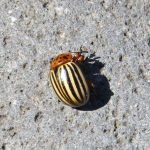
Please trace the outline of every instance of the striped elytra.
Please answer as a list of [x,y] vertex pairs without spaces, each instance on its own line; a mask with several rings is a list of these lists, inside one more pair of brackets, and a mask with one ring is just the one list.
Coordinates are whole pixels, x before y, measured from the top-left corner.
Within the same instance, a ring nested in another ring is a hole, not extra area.
[[[85,78],[82,72],[82,71],[76,62],[77,62],[77,59],[73,61],[70,60],[72,60],[72,56],[69,52],[68,54],[63,54],[56,57],[54,61],[53,62],[53,67],[52,65],[49,74],[50,81],[54,90],[60,101],[64,102],[63,103],[72,107],[79,107],[84,105],[88,102],[90,94],[89,89],[89,87]],[[63,59],[60,61],[60,60],[62,57],[63,55]],[[59,66],[58,63],[60,63],[60,64]],[[79,58],[78,56],[77,58]],[[65,58],[64,56],[65,55]]]
[[79,64],[80,64],[84,62],[84,57],[80,54],[83,52],[77,52],[73,57],[72,54],[70,54],[74,52],[72,52],[65,54],[61,54],[55,57],[56,58],[52,61],[49,74],[50,81],[53,88],[60,101],[64,102],[63,103],[72,107],[79,107],[85,105],[88,101],[90,96],[90,92],[89,88],[92,89],[96,86],[90,81],[86,80],[84,74],[83,75],[81,68],[80,70]]

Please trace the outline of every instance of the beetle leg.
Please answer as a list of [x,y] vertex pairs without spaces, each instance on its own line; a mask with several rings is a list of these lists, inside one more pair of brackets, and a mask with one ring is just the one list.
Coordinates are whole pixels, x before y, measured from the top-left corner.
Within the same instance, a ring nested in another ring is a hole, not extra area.
[[85,57],[81,56],[75,61],[78,65],[78,63],[83,63],[84,59],[84,58]]
[[87,80],[87,83],[90,89],[94,89],[95,87],[95,86],[91,81]]
[[76,64],[81,63],[84,61],[84,57],[78,53],[77,52],[73,58],[73,62],[78,63]]
[[80,56],[79,52],[78,54],[77,52],[73,58],[73,62],[77,62],[76,61]]

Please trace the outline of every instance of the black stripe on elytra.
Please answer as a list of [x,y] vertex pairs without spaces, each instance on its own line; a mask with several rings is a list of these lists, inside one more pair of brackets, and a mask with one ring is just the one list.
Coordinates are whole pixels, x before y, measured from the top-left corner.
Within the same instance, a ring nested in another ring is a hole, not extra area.
[[[58,94],[57,94],[56,90],[58,90],[60,94],[61,94],[59,89],[54,78],[53,72],[52,74],[51,72],[52,80],[54,81],[54,85],[55,84],[57,89],[55,89],[53,84],[52,81],[51,82],[51,84],[55,92],[59,99],[60,100],[62,101]],[[63,97],[62,94],[61,96]],[[49,79],[51,80],[51,78]],[[65,102],[65,104],[66,104],[66,103]]]
[[[79,80],[81,84],[83,89],[86,96],[86,98],[88,94],[85,87],[87,85],[84,85],[83,81],[78,70],[74,64],[72,62],[72,65],[75,71],[79,78]],[[80,70],[81,70],[81,69],[80,68]],[[82,74],[82,71],[81,72]]]
[[[72,94],[79,103],[81,103],[80,99],[78,98],[74,89],[70,78],[74,77],[75,76],[73,72],[72,77],[69,77],[68,71],[66,72],[67,74],[68,80],[68,84]],[[64,65],[65,70],[66,68],[66,66]],[[67,64],[67,66],[68,66],[68,65]]]
[[71,66],[67,64],[67,65],[71,71],[73,79],[75,83],[74,87],[75,85],[76,87],[78,92],[81,98],[81,100],[79,100],[81,104],[82,103],[85,102],[83,100],[83,96],[81,92],[80,86],[77,78],[75,75],[76,73],[78,77],[79,76],[80,76],[76,71],[75,73]]
[[[67,102],[71,102],[71,97],[70,100],[68,98],[65,93],[64,86],[62,82],[62,79],[60,77],[60,83],[58,82],[60,86],[62,93],[63,91],[64,97],[65,98]],[[59,75],[61,75],[62,68],[60,68],[59,73],[60,71]],[[63,86],[60,85],[61,83],[62,85]],[[57,80],[59,80],[58,78]],[[63,88],[62,89],[62,87],[63,87]]]
[[[68,93],[65,86],[64,81],[65,80],[61,79],[61,83],[63,87],[64,90],[69,98],[70,99],[66,99],[67,102],[70,103],[75,106],[79,106],[78,105],[74,103],[71,99],[71,98]],[[65,71],[67,79],[67,83],[68,81],[68,74],[66,69],[67,68],[63,66],[62,72],[63,71]],[[60,73],[61,75],[61,72]]]
[[[71,102],[71,97],[69,101],[68,98],[63,96],[60,92],[60,90],[59,90],[57,85],[56,82],[55,83],[56,85],[58,90],[61,95],[67,102],[73,104],[71,105],[76,105],[72,103]],[[57,70],[59,69],[57,67],[54,73],[56,77],[57,82],[59,80],[58,73],[59,72],[59,75],[62,73]],[[63,90],[60,85],[59,85],[62,91],[64,94],[64,90],[66,92],[64,88],[63,84],[62,84],[63,88]],[[60,98],[61,101],[67,105],[68,105],[66,102],[61,99]],[[52,79],[55,81],[54,78]],[[61,79],[61,84],[62,82],[62,81]],[[57,93],[55,94],[59,95]],[[57,83],[59,84],[59,82]],[[59,97],[60,96],[58,96],[58,97]]]
[[[72,102],[70,97],[70,101],[67,97],[66,100],[65,98],[60,92],[61,92],[58,88],[59,84],[58,87],[56,83],[57,82],[58,80],[58,72],[56,72],[53,74],[57,77],[56,78],[57,81],[55,82],[54,77],[53,78],[53,79],[55,83],[54,83],[56,86],[56,88],[57,88],[60,94],[65,100],[62,99],[60,98],[56,91],[56,89],[55,89],[54,89],[57,96],[59,97],[60,101],[61,101],[67,105],[68,105],[68,103],[72,104],[72,105],[76,105],[73,103]],[[63,93],[65,90],[63,86],[63,88]],[[69,102],[67,103],[65,102]],[[58,71],[58,70],[57,69],[57,71]],[[56,73],[56,74],[55,75],[55,73]],[[62,84],[62,83],[61,82],[61,84]]]

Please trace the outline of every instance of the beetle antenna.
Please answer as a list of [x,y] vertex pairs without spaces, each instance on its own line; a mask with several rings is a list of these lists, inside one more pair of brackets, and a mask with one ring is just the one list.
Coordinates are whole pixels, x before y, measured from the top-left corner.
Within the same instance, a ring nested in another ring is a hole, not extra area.
[[82,51],[78,53],[88,53],[88,51],[84,51],[80,50]]
[[88,53],[88,51],[82,51],[80,52],[69,52],[72,53]]

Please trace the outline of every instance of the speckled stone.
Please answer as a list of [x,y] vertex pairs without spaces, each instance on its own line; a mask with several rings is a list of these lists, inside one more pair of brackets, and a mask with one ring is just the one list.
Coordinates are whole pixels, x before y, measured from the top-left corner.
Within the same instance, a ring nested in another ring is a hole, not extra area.
[[[67,0],[63,1],[59,0],[1,0],[0,3],[0,99],[0,150],[14,150],[18,149],[27,150],[112,150],[146,150],[150,149],[150,49],[150,0],[89,0],[85,1],[75,0]],[[89,103],[81,108],[76,109],[63,105],[56,97],[49,82],[48,76],[50,65],[52,58],[59,54],[71,51],[75,52],[79,51],[81,47],[89,52],[84,55],[90,57],[92,61],[85,69],[85,74],[96,86],[91,95]]]

